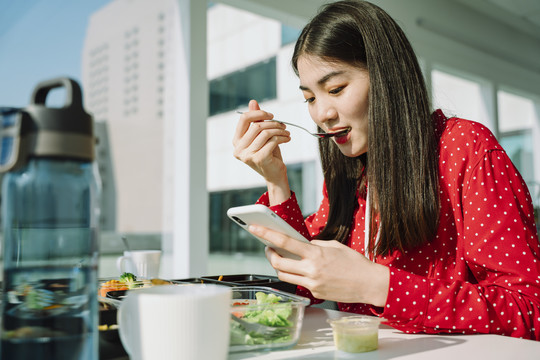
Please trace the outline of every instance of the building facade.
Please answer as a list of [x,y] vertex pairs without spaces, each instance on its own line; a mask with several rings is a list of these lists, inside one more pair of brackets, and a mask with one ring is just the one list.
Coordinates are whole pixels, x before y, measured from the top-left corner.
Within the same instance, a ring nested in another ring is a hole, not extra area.
[[[170,228],[165,219],[167,194],[172,191],[167,175],[167,148],[173,140],[165,130],[167,126],[164,114],[166,66],[166,53],[179,44],[167,40],[167,29],[171,28],[169,21],[175,22],[168,14],[174,2],[170,0],[143,1],[131,0],[115,0],[91,15],[83,48],[82,65],[82,77],[86,107],[93,115],[97,123],[106,124],[109,141],[100,143],[110,148],[99,153],[110,155],[98,157],[104,183],[104,195],[116,198],[116,227],[118,231],[129,233],[145,233],[162,232],[164,227]],[[109,190],[116,186],[114,194]],[[108,160],[113,167],[107,166]]]

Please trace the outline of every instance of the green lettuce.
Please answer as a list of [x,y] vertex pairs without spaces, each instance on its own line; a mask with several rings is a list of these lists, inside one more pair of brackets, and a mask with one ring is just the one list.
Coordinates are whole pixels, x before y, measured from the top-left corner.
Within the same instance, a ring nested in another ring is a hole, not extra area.
[[246,332],[244,328],[236,322],[231,321],[231,330],[230,345],[250,345],[267,344],[285,342],[291,340],[292,336],[291,334],[293,323],[288,319],[292,313],[292,306],[288,303],[280,303],[282,298],[273,294],[267,294],[260,291],[255,294],[257,302],[257,309],[248,311],[244,314],[243,319],[247,321],[273,327],[284,328],[268,336],[264,336],[255,332]]

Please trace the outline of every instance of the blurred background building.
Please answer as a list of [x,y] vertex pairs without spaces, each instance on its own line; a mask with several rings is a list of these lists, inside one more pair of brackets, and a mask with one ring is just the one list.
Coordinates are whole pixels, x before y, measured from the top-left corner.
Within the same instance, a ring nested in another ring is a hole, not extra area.
[[[115,0],[90,15],[83,46],[81,70],[85,105],[108,136],[109,141],[99,143],[101,175],[103,179],[104,197],[115,199],[116,208],[104,207],[107,218],[114,209],[116,220],[115,230],[127,233],[157,233],[170,228],[166,223],[165,194],[173,191],[167,173],[165,150],[172,141],[172,133],[165,133],[164,100],[166,50],[180,45],[166,40],[166,30],[171,28],[166,15],[168,1],[161,0],[149,2],[143,1]],[[114,183],[120,184],[119,189],[114,189]],[[108,160],[113,167],[107,166]],[[146,212],[143,208],[153,209]]]

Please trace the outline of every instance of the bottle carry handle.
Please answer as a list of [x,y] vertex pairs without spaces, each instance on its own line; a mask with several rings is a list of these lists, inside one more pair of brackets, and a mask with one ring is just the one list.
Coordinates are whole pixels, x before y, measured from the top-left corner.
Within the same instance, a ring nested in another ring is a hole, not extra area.
[[54,79],[46,80],[39,83],[34,90],[31,97],[31,104],[36,105],[45,105],[47,96],[51,90],[58,88],[64,88],[66,93],[65,98],[64,108],[69,108],[73,107],[78,109],[82,108],[82,93],[80,88],[76,82],[69,78],[56,78]]

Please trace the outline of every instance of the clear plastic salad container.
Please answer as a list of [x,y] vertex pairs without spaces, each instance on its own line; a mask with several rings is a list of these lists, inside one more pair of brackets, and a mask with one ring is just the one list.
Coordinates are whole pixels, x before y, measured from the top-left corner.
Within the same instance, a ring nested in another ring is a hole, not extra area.
[[373,316],[358,315],[326,320],[330,323],[333,330],[333,336],[335,345],[338,350],[350,353],[358,353],[372,351],[378,349],[378,340],[379,324],[386,319],[384,319]]
[[[305,308],[309,303],[309,299],[267,287],[232,287],[230,347],[229,352],[235,352],[261,350],[269,350],[294,346],[298,340],[303,321]],[[247,325],[243,322],[265,325],[261,327]],[[241,321],[236,320],[235,317]]]

